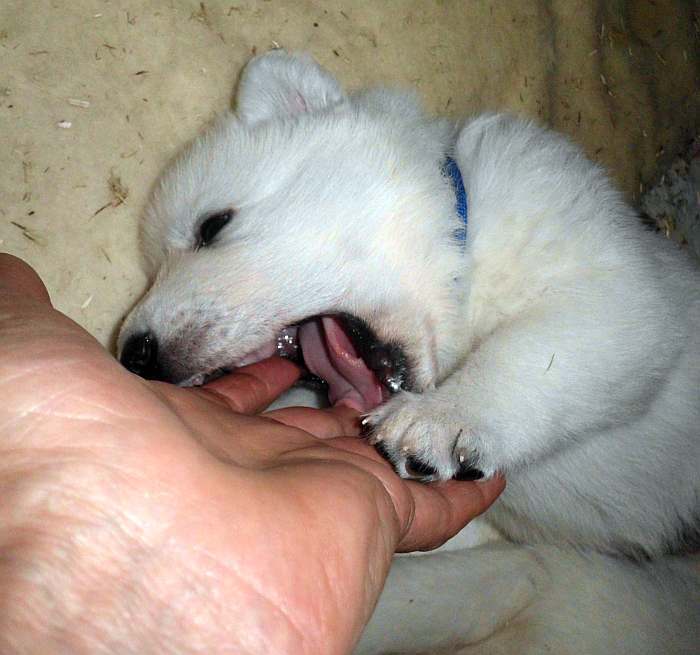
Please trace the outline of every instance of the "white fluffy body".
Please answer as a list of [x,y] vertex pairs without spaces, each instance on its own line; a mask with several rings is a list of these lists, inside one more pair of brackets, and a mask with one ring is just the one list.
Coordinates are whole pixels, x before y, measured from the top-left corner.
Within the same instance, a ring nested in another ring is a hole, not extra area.
[[[144,232],[156,274],[153,286],[124,323],[119,344],[137,332],[152,332],[180,381],[196,380],[214,369],[239,364],[286,326],[311,315],[346,312],[363,318],[382,340],[401,343],[412,366],[414,390],[398,394],[370,414],[376,436],[402,474],[409,456],[426,463],[441,480],[452,477],[465,459],[488,475],[505,472],[509,486],[486,517],[510,541],[546,546],[499,545],[398,561],[360,652],[419,652],[462,644],[466,653],[611,653],[692,653],[700,626],[698,562],[684,554],[699,529],[700,449],[700,272],[676,246],[646,231],[601,170],[566,139],[533,124],[502,115],[479,116],[459,127],[425,115],[412,95],[381,89],[346,95],[332,77],[309,58],[276,51],[250,61],[241,79],[237,107],[197,140],[163,173],[147,209]],[[468,200],[468,233],[464,250],[453,236],[459,225],[452,182],[440,170],[447,154],[459,164]],[[210,248],[195,249],[201,217],[232,207],[237,213]],[[618,554],[651,559],[635,564]]]

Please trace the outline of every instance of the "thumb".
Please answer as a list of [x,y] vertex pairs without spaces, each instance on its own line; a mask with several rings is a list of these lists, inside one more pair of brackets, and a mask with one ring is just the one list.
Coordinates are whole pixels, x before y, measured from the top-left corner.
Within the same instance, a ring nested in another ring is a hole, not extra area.
[[26,263],[22,260],[12,255],[5,253],[0,253],[0,293],[4,294],[8,293],[25,296],[46,303],[50,303],[49,295],[43,283],[35,271]]

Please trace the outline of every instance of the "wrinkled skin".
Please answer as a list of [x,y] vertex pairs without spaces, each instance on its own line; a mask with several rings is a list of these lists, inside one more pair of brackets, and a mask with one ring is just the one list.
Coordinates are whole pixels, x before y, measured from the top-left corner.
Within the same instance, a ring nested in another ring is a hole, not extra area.
[[144,381],[122,369],[96,341],[52,307],[40,279],[13,256],[0,256],[0,621],[0,653],[345,653],[354,645],[378,598],[394,551],[435,548],[487,507],[502,490],[503,481],[425,485],[403,481],[357,434],[357,416],[348,408],[323,411],[297,408],[255,415],[294,381],[299,373],[290,362],[269,359],[197,390]]

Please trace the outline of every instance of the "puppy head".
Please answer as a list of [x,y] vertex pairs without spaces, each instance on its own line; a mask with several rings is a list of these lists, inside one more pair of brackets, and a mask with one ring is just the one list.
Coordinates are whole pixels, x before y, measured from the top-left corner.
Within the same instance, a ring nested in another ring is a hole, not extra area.
[[451,327],[458,305],[453,284],[462,258],[452,236],[457,226],[453,190],[441,170],[452,128],[445,122],[427,118],[410,95],[378,90],[347,96],[336,80],[309,58],[275,51],[252,60],[242,74],[237,101],[237,114],[227,114],[188,147],[163,173],[145,210],[144,243],[155,271],[153,285],[125,320],[118,342],[119,357],[133,370],[145,376],[185,384],[200,384],[214,373],[254,361],[300,343],[311,371],[331,381],[331,400],[345,398],[363,410],[381,401],[388,387],[424,387],[434,382],[449,362],[455,337]]

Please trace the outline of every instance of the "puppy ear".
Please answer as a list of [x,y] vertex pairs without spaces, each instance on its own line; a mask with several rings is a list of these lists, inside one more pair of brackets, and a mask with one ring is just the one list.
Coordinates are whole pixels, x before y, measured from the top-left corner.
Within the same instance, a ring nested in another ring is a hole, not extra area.
[[337,81],[307,54],[290,54],[283,50],[278,49],[252,59],[244,69],[239,84],[236,105],[237,114],[241,120],[250,124],[277,117],[318,110],[342,101],[345,97]]

